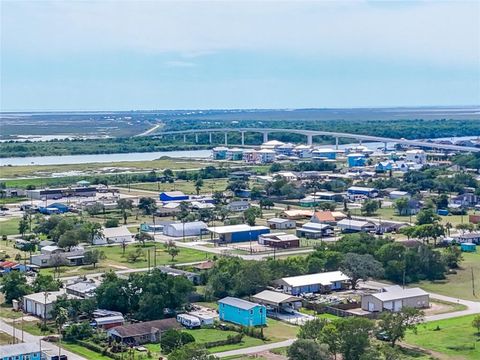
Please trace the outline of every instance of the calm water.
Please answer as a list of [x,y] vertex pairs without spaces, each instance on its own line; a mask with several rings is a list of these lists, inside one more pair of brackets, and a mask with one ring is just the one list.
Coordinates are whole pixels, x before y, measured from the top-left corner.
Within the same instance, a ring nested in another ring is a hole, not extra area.
[[[131,153],[100,154],[86,155],[43,156],[41,157],[13,157],[0,159],[0,166],[10,165],[15,166],[38,165],[51,165],[74,164],[97,163],[104,163],[126,161],[150,161],[165,156],[177,158],[208,159],[211,155],[211,150],[190,150],[188,151],[173,151],[153,152]],[[368,143],[364,142],[363,145],[373,150],[384,147],[383,142],[374,142]],[[440,138],[436,140],[446,140],[454,141],[472,139],[476,137],[468,136],[467,137],[445,138]],[[339,149],[343,149],[359,144],[357,143],[339,145]],[[321,148],[333,148],[335,145],[322,145]],[[394,143],[387,143],[389,148],[393,147]],[[229,145],[233,147],[235,145]]]

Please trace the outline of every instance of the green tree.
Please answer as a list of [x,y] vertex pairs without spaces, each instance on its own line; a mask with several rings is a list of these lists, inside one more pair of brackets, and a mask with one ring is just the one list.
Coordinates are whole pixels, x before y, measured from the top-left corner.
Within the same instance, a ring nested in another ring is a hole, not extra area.
[[14,271],[3,275],[0,279],[2,287],[1,286],[1,291],[4,295],[6,303],[11,304],[13,299],[19,299],[24,296],[32,292],[32,288],[28,285],[26,276],[20,272]]
[[80,242],[79,238],[79,234],[77,230],[68,230],[68,231],[61,235],[58,241],[57,245],[61,248],[66,248],[69,250],[73,247],[77,246]]
[[198,344],[194,343],[191,343],[177,349],[168,355],[168,359],[171,360],[217,360],[218,358],[210,354],[207,349]]
[[18,230],[22,237],[23,239],[26,232],[27,232],[29,228],[29,224],[28,220],[26,216],[25,216],[20,219],[18,226]]
[[363,204],[361,208],[362,215],[363,214],[370,216],[376,213],[376,212],[379,208],[379,205],[377,201],[373,200],[366,200]]
[[454,245],[448,245],[444,250],[442,254],[445,263],[448,267],[453,269],[459,267],[459,264],[463,259],[462,253],[458,246]]
[[200,177],[198,177],[195,182],[195,186],[196,194],[199,195],[200,191],[204,184],[204,182],[202,178]]
[[472,321],[472,326],[477,329],[477,335],[479,335],[480,337],[480,315],[476,315]]
[[415,334],[418,324],[423,321],[423,312],[417,309],[409,307],[403,307],[399,312],[384,312],[381,317],[380,321],[378,323],[378,329],[380,333],[385,334],[389,341],[391,346],[394,347],[397,341],[404,338],[407,330],[412,330]]
[[294,342],[287,350],[287,355],[289,360],[328,360],[331,358],[328,350],[328,346],[324,344],[319,344],[313,340],[309,339],[299,339]]
[[156,211],[157,207],[155,199],[154,199],[150,197],[141,197],[139,200],[138,208],[142,210],[145,215],[151,215]]
[[274,202],[270,199],[262,199],[259,201],[259,205],[261,209],[269,209],[274,206]]
[[160,342],[161,348],[163,353],[168,354],[177,349],[183,346],[195,341],[195,338],[191,334],[174,329],[170,329],[165,332],[162,336]]
[[84,262],[87,264],[92,264],[95,270],[97,264],[102,260],[106,259],[105,252],[99,249],[92,249],[87,251],[84,254]]
[[49,292],[54,291],[58,291],[62,286],[62,282],[59,280],[55,280],[52,275],[50,275],[39,273],[36,277],[32,284],[33,291],[37,293],[38,292],[42,292],[47,291]]
[[318,341],[327,345],[329,353],[336,359],[337,355],[340,350],[340,334],[336,325],[328,322],[323,328],[320,333]]
[[55,323],[56,323],[59,335],[59,347],[61,346],[62,330],[63,326],[67,323],[68,319],[68,313],[66,309],[64,308],[59,308],[55,317]]
[[399,198],[394,202],[394,206],[397,212],[400,216],[407,215],[409,215],[410,211],[409,199],[407,198]]
[[342,355],[343,359],[348,360],[360,360],[370,346],[370,333],[374,328],[374,323],[370,320],[366,318],[356,317],[347,317],[334,322],[334,324],[337,328],[340,335],[339,351]]
[[127,210],[131,210],[133,207],[133,201],[129,199],[122,198],[117,201],[117,208],[120,209],[124,220],[124,225],[126,225],[128,216]]
[[85,209],[87,213],[93,217],[96,215],[97,215],[102,213],[104,208],[102,204],[98,202],[96,202],[92,204],[87,206],[86,207]]
[[260,208],[258,207],[251,206],[251,207],[244,211],[244,217],[247,224],[251,226],[255,226],[256,220],[257,218],[262,216],[262,212]]
[[171,257],[171,261],[173,262],[175,257],[180,253],[180,249],[176,246],[171,246],[167,248],[167,252]]
[[298,338],[303,339],[308,339],[317,341],[319,338],[321,333],[324,328],[328,323],[329,322],[325,319],[319,318],[314,318],[314,319],[307,321],[303,326],[302,325],[298,334]]
[[117,218],[111,218],[107,219],[104,225],[105,225],[105,228],[110,228],[117,227],[119,226],[119,222]]
[[374,259],[373,255],[367,254],[362,255],[354,253],[347,253],[340,267],[345,274],[350,277],[350,281],[352,289],[356,289],[357,284],[360,279],[366,280],[371,277],[373,278],[377,278],[383,275],[384,271],[381,263]]
[[427,208],[420,210],[416,216],[416,221],[417,225],[432,224],[441,220],[441,219],[436,213],[435,215],[434,209],[430,208]]

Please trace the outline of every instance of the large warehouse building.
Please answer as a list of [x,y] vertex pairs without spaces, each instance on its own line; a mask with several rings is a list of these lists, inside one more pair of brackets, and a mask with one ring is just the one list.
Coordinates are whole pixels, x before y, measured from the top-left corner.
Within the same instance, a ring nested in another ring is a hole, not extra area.
[[249,241],[257,241],[259,236],[263,234],[270,233],[270,228],[263,226],[250,226],[246,224],[242,224],[238,225],[224,226],[213,227],[209,227],[208,229],[214,237],[218,239],[220,243],[231,243]]

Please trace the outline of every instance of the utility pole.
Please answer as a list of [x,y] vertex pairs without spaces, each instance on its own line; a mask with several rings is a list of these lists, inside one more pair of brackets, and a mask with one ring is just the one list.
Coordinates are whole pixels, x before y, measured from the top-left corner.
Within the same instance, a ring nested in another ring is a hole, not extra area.
[[475,290],[474,274],[473,268],[471,268],[472,282],[472,292],[474,297],[476,297]]

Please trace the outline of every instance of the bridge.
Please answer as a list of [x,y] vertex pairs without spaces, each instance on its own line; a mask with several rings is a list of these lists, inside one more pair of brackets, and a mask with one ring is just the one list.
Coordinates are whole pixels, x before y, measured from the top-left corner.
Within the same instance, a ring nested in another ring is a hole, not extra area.
[[208,128],[204,129],[194,129],[174,131],[156,133],[156,132],[149,133],[148,136],[180,135],[184,135],[184,142],[186,142],[186,134],[195,134],[195,142],[198,143],[198,134],[205,133],[209,135],[209,142],[212,143],[212,133],[224,133],[224,144],[228,146],[228,133],[233,132],[237,132],[241,133],[241,145],[245,145],[245,133],[259,133],[263,134],[263,142],[267,142],[269,133],[292,133],[306,136],[306,144],[313,145],[313,136],[326,136],[335,138],[335,145],[338,150],[339,138],[344,138],[357,140],[360,144],[364,141],[373,142],[383,142],[386,148],[388,143],[392,143],[419,147],[453,151],[470,152],[480,152],[480,148],[438,143],[426,141],[402,139],[348,133],[297,129],[264,128]]

